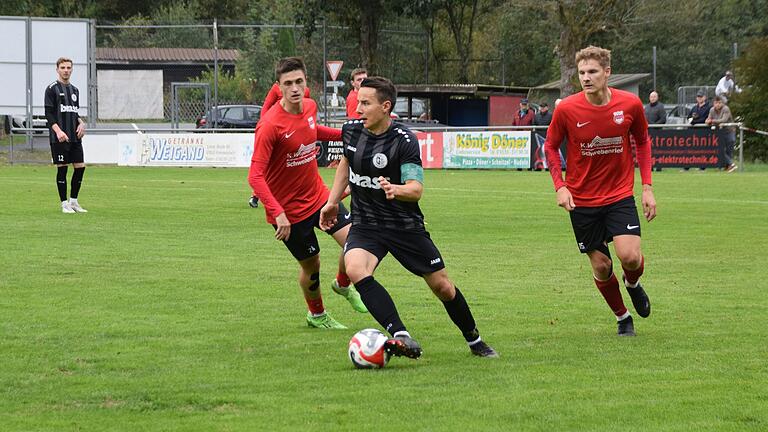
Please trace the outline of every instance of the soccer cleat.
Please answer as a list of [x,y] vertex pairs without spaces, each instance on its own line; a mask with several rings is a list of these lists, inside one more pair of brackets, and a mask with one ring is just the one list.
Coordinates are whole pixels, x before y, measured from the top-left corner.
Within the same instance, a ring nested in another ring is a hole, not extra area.
[[645,318],[649,316],[651,312],[651,307],[649,298],[644,290],[642,286],[639,282],[635,288],[631,288],[626,286],[626,278],[623,276],[625,287],[627,291],[630,296],[634,307],[639,316]]
[[249,206],[252,208],[257,208],[259,203],[259,201],[258,197],[254,196],[252,196],[248,201]]
[[75,212],[80,213],[87,213],[88,211],[80,206],[78,202],[70,202],[69,204],[71,209]]
[[333,291],[342,296],[346,298],[351,305],[355,311],[362,313],[368,313],[368,310],[361,298],[360,295],[353,286],[343,287],[339,285],[338,281],[335,278],[332,282],[332,287]]
[[728,166],[726,171],[729,173],[731,173],[737,170],[738,168],[738,166],[734,164],[732,164]]
[[631,315],[626,318],[622,320],[618,321],[618,336],[636,336],[633,323],[633,319]]
[[469,346],[472,354],[480,357],[493,358],[498,358],[499,354],[491,347],[482,340]]
[[419,344],[409,336],[401,335],[388,339],[385,343],[385,351],[391,355],[398,356],[404,356],[409,358],[416,359],[420,357],[422,353],[422,350]]
[[308,311],[306,320],[309,327],[317,328],[330,329],[347,329],[347,327],[340,323],[330,316],[327,312],[322,315],[318,316],[314,316]]
[[70,203],[65,201],[61,203],[62,214],[63,213],[68,214],[72,214],[77,212],[71,207]]

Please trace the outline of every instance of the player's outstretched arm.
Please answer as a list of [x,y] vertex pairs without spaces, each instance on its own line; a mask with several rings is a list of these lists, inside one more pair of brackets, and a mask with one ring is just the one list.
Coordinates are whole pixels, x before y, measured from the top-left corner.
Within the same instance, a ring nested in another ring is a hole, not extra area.
[[423,193],[423,187],[422,183],[416,180],[407,180],[404,185],[393,184],[383,177],[379,177],[379,183],[385,193],[388,200],[396,199],[402,201],[408,201],[412,202],[419,201]]
[[325,206],[321,209],[320,220],[320,227],[324,230],[328,230],[336,224],[338,212],[338,204],[341,200],[348,186],[349,170],[349,164],[347,158],[342,156],[337,167],[333,185],[329,195],[329,199]]
[[652,188],[652,186],[647,184],[643,185],[642,199],[642,203],[644,215],[648,223],[656,217],[656,203]]

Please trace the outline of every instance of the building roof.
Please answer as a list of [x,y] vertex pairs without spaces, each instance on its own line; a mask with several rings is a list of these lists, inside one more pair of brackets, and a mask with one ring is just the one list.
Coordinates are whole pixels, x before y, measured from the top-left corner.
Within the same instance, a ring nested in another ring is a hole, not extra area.
[[529,87],[517,87],[496,85],[478,84],[397,84],[396,87],[399,96],[415,96],[431,94],[441,94],[449,96],[455,95],[486,96],[492,94],[527,94]]
[[[613,87],[621,87],[633,83],[641,81],[652,75],[649,73],[635,73],[631,74],[611,74],[608,79],[608,86]],[[560,90],[560,80],[554,81],[538,86],[534,87],[534,89],[541,90]]]
[[[97,63],[125,64],[136,63],[144,63],[163,64],[167,63],[180,64],[197,64],[202,63],[206,64],[214,62],[215,53],[213,49],[185,48],[96,48],[96,59]],[[218,60],[223,63],[234,63],[239,57],[239,50],[233,49],[218,49]]]

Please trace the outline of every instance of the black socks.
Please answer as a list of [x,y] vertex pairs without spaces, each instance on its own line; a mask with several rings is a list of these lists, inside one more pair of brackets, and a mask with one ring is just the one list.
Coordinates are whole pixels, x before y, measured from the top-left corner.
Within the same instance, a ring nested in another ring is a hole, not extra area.
[[456,326],[459,328],[467,342],[473,342],[479,338],[479,333],[476,328],[476,324],[470,309],[463,295],[459,289],[455,287],[456,294],[453,300],[442,302],[449,316]]
[[354,284],[361,296],[362,300],[371,314],[382,327],[392,335],[399,331],[405,331],[406,329],[400,318],[395,305],[391,297],[384,287],[375,280],[373,276],[369,276]]
[[66,179],[68,168],[68,166],[64,165],[66,166],[61,166],[57,167],[57,174],[56,179],[57,187],[60,199],[61,202],[67,201],[67,184]]
[[[82,180],[85,169],[85,166],[80,168],[74,168],[74,172],[71,181],[71,198],[77,199],[81,185]],[[65,186],[66,188],[66,183]]]

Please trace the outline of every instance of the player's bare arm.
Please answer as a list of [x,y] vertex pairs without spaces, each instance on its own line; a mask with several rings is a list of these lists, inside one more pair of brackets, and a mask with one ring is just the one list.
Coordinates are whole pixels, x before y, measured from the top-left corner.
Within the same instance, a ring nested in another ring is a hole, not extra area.
[[423,186],[418,180],[407,180],[405,184],[402,185],[390,183],[385,177],[379,177],[379,182],[388,200],[396,199],[402,201],[408,201],[412,202],[419,201],[423,192]]
[[76,132],[78,139],[81,139],[85,134],[86,127],[85,123],[82,119],[78,118],[78,122],[79,122]]
[[58,124],[53,124],[51,128],[54,132],[59,142],[68,142],[69,138],[64,131],[60,128]]
[[642,203],[644,215],[648,223],[656,217],[656,203],[655,198],[653,192],[652,186],[647,184],[643,185],[642,199]]
[[342,156],[339,162],[334,179],[333,185],[331,189],[328,201],[321,210],[320,219],[320,227],[324,230],[328,230],[336,224],[338,212],[338,205],[348,188],[349,168],[349,163],[346,157]]
[[558,206],[563,207],[567,211],[571,211],[575,209],[575,206],[572,195],[566,186],[563,186],[558,189],[556,193],[557,201]]
[[286,215],[284,211],[276,217],[275,220],[277,227],[275,234],[276,240],[284,241],[289,239],[291,230],[291,224]]

